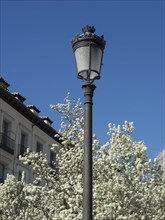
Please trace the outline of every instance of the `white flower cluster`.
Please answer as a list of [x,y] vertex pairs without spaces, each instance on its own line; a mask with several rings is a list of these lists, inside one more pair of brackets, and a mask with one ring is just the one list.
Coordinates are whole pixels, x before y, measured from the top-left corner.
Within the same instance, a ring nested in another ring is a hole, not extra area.
[[[84,132],[84,126],[83,109],[79,99],[71,101],[68,94],[63,104],[53,105],[50,107],[61,114],[61,127],[58,137],[64,146],[53,145],[51,149],[59,151],[56,163],[57,170],[50,168],[45,156],[40,153],[29,152],[24,156],[19,159],[28,166],[36,173],[36,177],[33,183],[29,184],[25,184],[24,180],[17,181],[13,175],[8,175],[5,183],[0,185],[0,220],[7,220],[78,220],[82,219],[83,176]],[[146,154],[146,147],[143,141],[136,142],[132,137],[134,129],[133,123],[126,121],[123,126],[117,126],[114,124],[109,124],[109,128],[108,135],[110,136],[109,141],[101,147],[96,135],[93,135],[93,172],[93,214],[95,220],[165,220],[165,179],[163,179],[161,171],[156,161],[149,159]],[[42,183],[39,187],[38,183]]]

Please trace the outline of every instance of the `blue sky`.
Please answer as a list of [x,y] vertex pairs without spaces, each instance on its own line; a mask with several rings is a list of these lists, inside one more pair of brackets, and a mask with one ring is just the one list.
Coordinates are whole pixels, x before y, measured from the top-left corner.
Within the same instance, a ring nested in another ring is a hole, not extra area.
[[76,78],[76,72],[75,63],[71,46],[71,41],[77,33],[81,33],[81,28],[86,25],[94,25],[98,35],[104,35],[107,42],[104,54],[101,76],[101,80],[95,82],[96,87],[94,98],[93,123],[93,129],[103,145],[108,140],[107,131],[109,122],[118,124],[122,124],[125,120],[134,122],[135,126],[134,138],[137,140],[144,140],[148,148],[148,153],[150,157],[154,158],[165,145],[165,129],[164,79],[164,1],[160,0],[122,1],[41,1],[19,1],[1,0],[1,51],[0,75],[10,83],[10,92],[20,92],[27,99],[25,104],[33,104],[41,110],[40,115],[48,115],[54,122],[53,126],[57,131],[60,125],[60,117],[49,108],[49,105],[62,102],[68,91],[73,98],[79,98],[83,101],[82,81]]

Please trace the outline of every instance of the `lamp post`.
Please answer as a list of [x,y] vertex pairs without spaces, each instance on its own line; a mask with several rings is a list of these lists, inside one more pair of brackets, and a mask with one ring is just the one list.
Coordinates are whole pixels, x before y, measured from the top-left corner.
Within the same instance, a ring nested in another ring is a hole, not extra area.
[[72,46],[75,58],[77,70],[77,77],[83,80],[84,84],[82,87],[84,91],[84,96],[85,100],[84,105],[84,177],[83,182],[84,180],[83,187],[83,220],[93,220],[92,213],[92,109],[93,101],[92,103],[93,95],[94,91],[96,87],[93,83],[95,79],[100,79],[100,74],[102,62],[103,53],[105,45],[105,42],[103,34],[101,37],[94,34],[95,30],[94,26],[86,26],[82,28],[83,34],[77,35],[72,41]]

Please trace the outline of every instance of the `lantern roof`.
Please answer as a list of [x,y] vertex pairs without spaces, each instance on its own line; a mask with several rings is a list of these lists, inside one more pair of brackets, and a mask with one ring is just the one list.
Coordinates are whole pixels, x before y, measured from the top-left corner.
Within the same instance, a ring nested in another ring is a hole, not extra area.
[[83,34],[77,34],[74,39],[73,39],[71,43],[72,43],[72,46],[75,51],[76,47],[77,49],[76,44],[82,41],[87,41],[92,43],[96,43],[102,50],[104,50],[106,42],[104,39],[104,35],[99,36],[94,33],[96,29],[95,28],[94,26],[90,26],[86,25],[86,26],[82,28]]

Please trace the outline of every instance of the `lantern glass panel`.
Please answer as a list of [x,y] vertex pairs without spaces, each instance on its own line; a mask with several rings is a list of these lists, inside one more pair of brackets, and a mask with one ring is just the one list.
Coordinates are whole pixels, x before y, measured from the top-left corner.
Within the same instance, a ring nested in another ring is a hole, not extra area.
[[84,71],[83,71],[79,73],[78,74],[78,78],[83,79],[87,81],[88,79],[88,71],[86,70]]
[[86,73],[89,69],[89,46],[83,46],[85,47],[80,47],[75,50],[75,57],[77,69],[78,75],[81,71],[82,73],[81,72],[82,76],[84,74],[88,74]]
[[99,74],[97,72],[91,71],[90,72],[90,78],[89,76],[90,80],[94,80],[94,79],[98,78]]
[[[94,45],[91,45],[91,70],[93,70],[97,73],[94,74],[98,73],[99,76],[100,73],[101,64],[102,58],[102,50]],[[93,73],[90,78],[92,79],[94,77]]]

